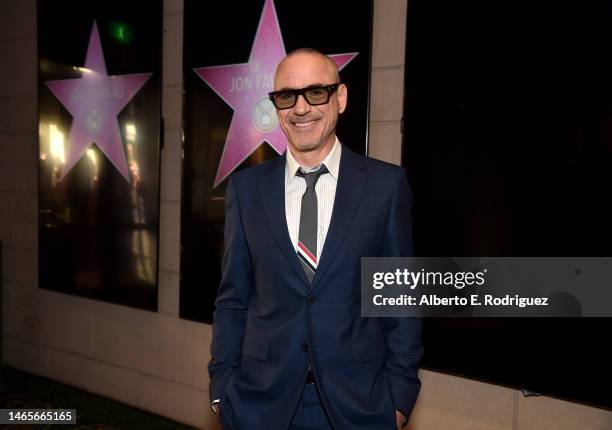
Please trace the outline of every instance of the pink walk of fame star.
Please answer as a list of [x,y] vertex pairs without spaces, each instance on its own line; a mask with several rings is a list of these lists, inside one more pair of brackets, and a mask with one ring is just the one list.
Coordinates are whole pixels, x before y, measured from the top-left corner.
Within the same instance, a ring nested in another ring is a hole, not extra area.
[[73,117],[68,143],[67,159],[62,169],[61,180],[65,177],[91,144],[95,143],[128,182],[130,182],[129,172],[118,123],[117,116],[150,77],[152,73],[144,73],[108,76],[97,26],[94,22],[90,36],[82,78],[50,81],[44,82],[47,86]]
[[[275,67],[286,54],[275,8],[272,0],[266,0],[249,57],[248,63],[196,68],[194,70],[234,111],[214,182],[214,188],[220,183],[265,141],[281,155],[287,147],[286,138],[278,125],[278,120],[274,106],[268,98],[268,92],[273,91],[273,75]],[[358,53],[329,55],[342,70]]]

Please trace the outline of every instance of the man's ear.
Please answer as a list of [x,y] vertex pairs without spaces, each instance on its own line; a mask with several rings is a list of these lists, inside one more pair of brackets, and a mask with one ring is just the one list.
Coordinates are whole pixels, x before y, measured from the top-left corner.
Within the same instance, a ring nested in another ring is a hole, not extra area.
[[340,84],[337,90],[337,94],[339,103],[339,112],[340,114],[344,112],[346,108],[347,104],[348,94],[348,90],[346,85],[342,83],[343,84]]

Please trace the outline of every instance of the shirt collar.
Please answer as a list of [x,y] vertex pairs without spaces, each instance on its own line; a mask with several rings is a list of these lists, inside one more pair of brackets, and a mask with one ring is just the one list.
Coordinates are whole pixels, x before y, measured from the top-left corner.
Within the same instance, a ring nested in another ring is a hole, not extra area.
[[[338,179],[340,159],[341,157],[341,145],[337,137],[336,137],[332,148],[322,163],[326,166],[329,172],[334,179]],[[289,184],[293,179],[298,169],[301,167],[292,154],[289,148],[286,149],[286,178],[285,185]]]

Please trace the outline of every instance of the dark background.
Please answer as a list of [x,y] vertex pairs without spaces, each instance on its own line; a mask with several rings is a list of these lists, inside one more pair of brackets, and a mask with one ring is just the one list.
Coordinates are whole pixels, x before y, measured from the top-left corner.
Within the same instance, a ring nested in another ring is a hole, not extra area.
[[[160,156],[161,100],[162,1],[132,2],[113,0],[98,2],[38,0],[38,74],[39,124],[43,129],[51,122],[57,124],[65,138],[66,153],[72,116],[43,82],[50,80],[80,78],[82,74],[72,68],[84,66],[93,21],[97,22],[108,75],[139,73],[152,73],[148,80],[117,117],[126,155],[125,123],[134,123],[137,127],[137,138],[134,148],[134,160],[139,169],[140,181],[128,183],[95,144],[90,147],[96,153],[99,169],[98,182],[92,182],[92,174],[88,157],[84,155],[61,182],[54,183],[53,176],[59,177],[59,173],[53,173],[51,163],[39,161],[39,285],[44,288],[151,310],[157,309]],[[126,25],[131,29],[129,43],[113,38],[113,24]]]
[[[403,161],[414,191],[414,237],[417,256],[612,256],[612,130],[610,49],[612,40],[611,2],[494,1],[410,0],[408,12],[406,59]],[[610,333],[612,325],[609,319],[516,319],[428,319],[424,329],[425,354],[422,365],[428,368],[612,409]]]
[[[214,178],[231,120],[233,111],[192,69],[200,67],[248,62],[250,52],[264,4],[264,0],[245,2],[205,2],[194,0],[184,0],[184,147],[181,219],[181,267],[180,318],[211,322],[220,274],[221,261],[223,250],[224,201],[227,179],[213,190]],[[369,97],[372,7],[371,1],[361,1],[358,8],[353,1],[312,1],[307,5],[286,0],[274,1],[286,52],[302,47],[311,47],[328,54],[360,52],[341,72],[341,80],[347,84],[349,91],[349,104],[338,125],[337,134],[342,143],[362,154],[366,154]],[[269,145],[263,144],[235,171],[280,156]],[[345,19],[350,8],[350,19]]]

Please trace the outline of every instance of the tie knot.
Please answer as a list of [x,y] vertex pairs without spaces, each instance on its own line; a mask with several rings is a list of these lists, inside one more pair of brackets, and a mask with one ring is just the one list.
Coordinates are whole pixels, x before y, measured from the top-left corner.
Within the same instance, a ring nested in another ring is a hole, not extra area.
[[325,165],[322,164],[318,170],[310,172],[303,172],[301,167],[297,170],[296,175],[304,178],[306,182],[307,188],[308,189],[314,188],[319,178],[322,174],[328,173],[328,170]]

